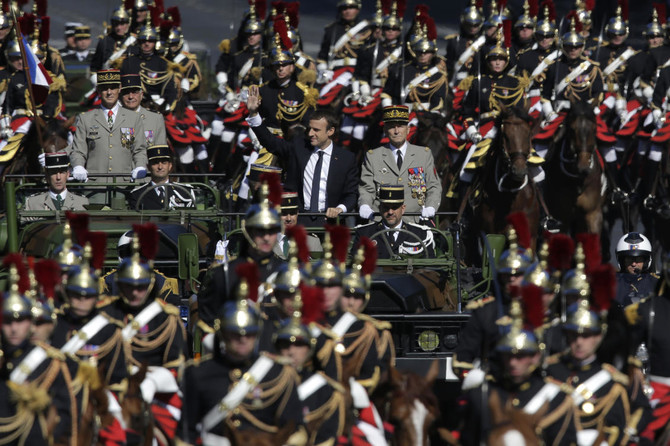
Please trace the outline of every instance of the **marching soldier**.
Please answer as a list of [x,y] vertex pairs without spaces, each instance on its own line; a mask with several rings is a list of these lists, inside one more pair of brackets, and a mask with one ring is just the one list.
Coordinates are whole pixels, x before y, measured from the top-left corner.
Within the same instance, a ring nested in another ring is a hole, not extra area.
[[486,39],[481,33],[483,21],[482,11],[477,6],[476,0],[471,0],[469,6],[465,8],[460,17],[460,29],[458,34],[452,34],[445,37],[447,41],[446,54],[446,71],[450,77],[450,85],[452,88],[458,85],[461,81],[467,77],[468,73],[477,72],[477,65],[480,59],[478,53],[484,44]]
[[121,76],[121,96],[120,100],[121,104],[124,108],[138,113],[143,123],[146,146],[163,145],[167,145],[165,121],[163,117],[160,113],[152,112],[141,105],[143,100],[144,94],[141,81],[139,74],[125,74]]
[[[247,243],[241,248],[239,257],[229,263],[225,262],[210,268],[203,279],[198,298],[199,314],[202,321],[211,327],[221,305],[232,297],[231,293],[238,281],[238,277],[234,273],[235,268],[241,263],[252,262],[258,266],[261,281],[265,282],[272,273],[276,272],[282,262],[273,252],[273,248],[276,243],[277,235],[281,229],[281,220],[275,206],[281,202],[271,204],[268,198],[269,190],[268,182],[262,177],[263,182],[260,191],[258,204],[251,205],[245,216],[243,223],[243,233]],[[280,189],[280,185],[272,186]]]
[[31,385],[48,394],[57,413],[57,423],[50,427],[49,435],[59,444],[67,444],[76,439],[77,431],[76,403],[72,391],[72,379],[63,354],[45,343],[33,343],[30,339],[33,320],[31,300],[19,291],[20,270],[24,276],[26,273],[22,258],[18,253],[5,257],[5,263],[12,262],[10,268],[10,289],[4,296],[2,334],[4,347],[5,365],[12,383],[22,385]]
[[159,428],[170,438],[174,438],[178,421],[169,408],[181,408],[181,398],[177,393],[179,389],[176,379],[178,367],[183,366],[186,334],[178,309],[152,294],[155,283],[153,259],[158,248],[155,242],[158,236],[156,227],[152,222],[142,225],[134,225],[133,255],[123,259],[116,274],[119,296],[109,299],[99,311],[109,315],[124,325],[122,332],[127,364],[138,368],[145,364],[149,367],[141,387],[144,400],[149,403]]
[[[434,162],[432,153],[428,147],[423,148],[408,143],[407,138],[409,118],[409,109],[405,106],[391,106],[384,108],[383,115],[385,131],[390,140],[389,146],[381,146],[367,152],[362,168],[359,189],[359,213],[362,218],[369,219],[379,208],[378,190],[381,184],[400,185],[404,186],[405,206],[406,213],[421,213],[421,218],[428,219],[433,218],[440,203],[442,188],[434,167]],[[405,217],[405,221],[419,221],[419,216]]]
[[536,17],[531,13],[528,0],[524,0],[523,13],[514,24],[514,33],[511,51],[513,56],[514,61],[513,65],[516,66],[516,62],[521,54],[531,49],[535,43],[533,38],[536,24]]
[[[379,186],[378,198],[381,221],[358,226],[355,229],[353,247],[357,246],[357,241],[362,237],[366,237],[372,240],[378,251],[378,257],[384,259],[393,258],[401,254],[415,256],[419,258],[435,258],[433,234],[429,227],[403,221],[403,215],[405,211],[404,197],[405,189],[403,185],[383,185]],[[414,237],[398,230],[408,231],[416,236]],[[381,231],[388,231],[380,235],[374,236]]]
[[626,318],[633,329],[632,338],[632,345],[637,353],[636,358],[644,374],[645,393],[655,404],[652,415],[652,420],[641,434],[642,438],[649,442],[656,443],[667,429],[670,413],[667,408],[670,403],[668,397],[670,386],[670,365],[668,361],[670,349],[670,344],[665,334],[664,323],[670,315],[670,301],[668,291],[668,283],[670,283],[670,260],[666,254],[663,263],[663,276],[661,285],[657,293],[629,306],[625,310]]
[[418,35],[413,38],[411,46],[412,60],[407,62],[385,85],[382,95],[382,106],[389,106],[393,104],[404,104],[410,107],[413,112],[423,111],[444,115],[448,84],[444,60],[437,56],[437,49],[436,40],[437,34],[434,21],[428,16],[424,27],[417,31]]
[[169,67],[168,61],[163,57],[157,54],[155,50],[158,39],[158,35],[155,28],[149,26],[142,28],[137,38],[140,48],[139,54],[129,55],[124,59],[121,68],[121,74],[139,74],[142,84],[142,89],[147,95],[147,100],[151,100],[155,104],[162,110],[173,110],[177,97],[177,93],[172,71]]
[[[462,445],[478,445],[486,441],[496,422],[491,411],[509,406],[530,416],[536,421],[535,432],[543,444],[552,445],[576,444],[578,425],[569,389],[560,382],[552,378],[543,378],[540,374],[541,352],[536,334],[531,329],[524,329],[524,316],[520,302],[516,301],[511,304],[510,311],[511,322],[507,332],[497,343],[495,348],[500,357],[502,374],[490,382],[486,388],[480,387],[471,390],[466,394],[467,406],[462,441]],[[535,294],[529,298],[540,299],[539,295]],[[531,315],[526,315],[526,319],[532,319]]]
[[[571,395],[582,430],[578,434],[580,439],[578,444],[591,444],[599,436],[609,444],[625,445],[635,441],[649,421],[651,413],[649,401],[640,389],[631,389],[628,377],[610,364],[600,362],[596,354],[605,334],[605,325],[609,304],[614,296],[606,289],[613,285],[602,278],[592,282],[594,296],[600,296],[597,302],[591,303],[588,298],[592,294],[589,284],[585,282],[580,294],[580,299],[568,307],[567,318],[563,328],[569,348],[566,352],[549,358],[547,370],[548,375],[572,387]],[[597,285],[604,289],[596,290]]]
[[[224,303],[214,323],[217,341],[213,353],[193,362],[187,363],[182,379],[184,402],[182,421],[183,440],[193,444],[200,438],[205,445],[219,443],[231,431],[249,431],[273,436],[284,435],[282,444],[303,445],[307,441],[303,423],[303,413],[297,391],[298,377],[292,367],[280,364],[266,354],[254,354],[254,347],[259,329],[260,321],[255,302],[258,296],[257,265],[253,263],[239,264],[235,271],[240,279],[236,292],[237,298]],[[222,342],[226,349],[218,346]]]
[[146,142],[142,118],[139,114],[121,107],[118,100],[120,89],[121,77],[118,70],[102,70],[97,73],[97,89],[101,96],[102,103],[100,107],[78,115],[76,129],[72,145],[67,148],[73,168],[73,176],[76,180],[85,181],[88,177],[88,173],[112,173],[131,174],[132,179],[144,178],[146,174]]
[[147,20],[150,14],[149,7],[153,2],[152,0],[132,0],[124,2],[124,6],[131,6],[131,19],[130,32],[133,34],[138,34],[143,27],[147,24]]

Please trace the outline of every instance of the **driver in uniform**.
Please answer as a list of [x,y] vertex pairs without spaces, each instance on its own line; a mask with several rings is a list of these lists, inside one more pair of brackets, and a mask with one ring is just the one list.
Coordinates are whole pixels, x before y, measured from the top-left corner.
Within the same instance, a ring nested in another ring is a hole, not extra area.
[[[429,227],[403,221],[403,217],[406,207],[404,203],[404,185],[381,185],[378,192],[379,210],[381,217],[380,221],[358,226],[355,228],[353,248],[358,245],[357,241],[362,237],[370,238],[377,248],[379,258],[388,259],[403,254],[425,258],[435,258],[433,235]],[[414,237],[403,231],[408,231],[417,236]],[[388,231],[378,235],[374,235],[382,231]]]

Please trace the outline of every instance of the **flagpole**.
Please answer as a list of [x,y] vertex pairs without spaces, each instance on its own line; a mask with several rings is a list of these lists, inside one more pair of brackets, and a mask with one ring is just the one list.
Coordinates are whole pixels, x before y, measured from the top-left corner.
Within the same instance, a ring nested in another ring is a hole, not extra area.
[[[27,80],[27,86],[29,94],[30,104],[31,110],[34,116],[35,121],[37,121],[38,117],[32,86],[32,81],[29,68],[21,30],[17,20],[14,8],[9,8],[12,12],[12,18],[16,33],[18,37],[18,41],[23,65],[23,71]],[[42,130],[38,122],[35,122],[38,138],[38,140],[42,153],[44,153]]]

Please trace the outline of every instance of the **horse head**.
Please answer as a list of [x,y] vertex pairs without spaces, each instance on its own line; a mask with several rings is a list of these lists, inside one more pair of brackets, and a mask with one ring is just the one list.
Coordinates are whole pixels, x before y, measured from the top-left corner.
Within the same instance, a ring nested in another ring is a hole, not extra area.
[[518,106],[508,107],[501,105],[501,120],[502,118],[501,133],[502,147],[507,169],[514,180],[522,181],[528,173],[527,161],[531,153],[532,121],[528,114],[526,109]]
[[127,383],[127,389],[120,402],[123,417],[127,427],[138,435],[145,444],[150,444],[153,440],[153,432],[154,424],[150,404],[145,401],[140,387],[146,376],[147,370],[147,364],[143,363],[138,372],[128,378]]
[[491,446],[532,446],[541,445],[540,441],[535,432],[535,428],[541,420],[547,410],[546,403],[536,414],[528,414],[520,410],[512,408],[510,404],[503,405],[500,396],[496,390],[491,390],[489,398],[488,406],[491,416],[491,424],[493,427],[489,435],[487,444]]
[[596,135],[596,117],[592,106],[585,102],[581,101],[571,103],[571,107],[566,119],[566,125],[568,141],[565,154],[568,159],[576,159],[576,167],[579,174],[584,176],[589,174],[595,166],[594,155],[597,146]]

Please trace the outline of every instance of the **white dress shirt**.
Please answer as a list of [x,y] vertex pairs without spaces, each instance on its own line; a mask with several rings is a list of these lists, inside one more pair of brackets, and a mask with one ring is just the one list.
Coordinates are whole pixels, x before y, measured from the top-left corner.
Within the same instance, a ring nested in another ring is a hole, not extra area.
[[58,200],[58,196],[60,195],[60,196],[63,201],[64,202],[67,195],[67,190],[63,190],[60,194],[57,194],[49,190],[49,194],[52,199],[56,201]]
[[389,146],[392,151],[395,158],[396,164],[397,166],[398,157],[398,153],[402,153],[403,165],[404,165],[406,158],[406,153],[408,144],[406,141],[400,148],[396,148],[394,145],[390,143]]
[[[326,192],[329,169],[331,159],[333,150],[333,143],[331,142],[329,146],[323,149],[323,157],[320,175],[318,207],[320,211],[326,211]],[[315,168],[319,158],[318,151],[322,149],[315,148],[306,165],[303,180],[303,196],[305,209],[308,210],[311,199],[311,195],[314,173]]]
[[[118,114],[119,108],[119,102],[117,101],[115,105],[111,110],[112,110],[113,114],[112,119],[112,124],[114,123]],[[101,109],[103,110],[104,116],[105,121],[108,121],[108,112],[110,109],[108,109],[101,105]]]
[[383,222],[384,229],[391,230],[393,230],[392,234],[395,242],[397,239],[399,234],[399,230],[402,229],[402,225],[403,223],[401,219],[400,222],[397,226],[393,227],[389,227],[384,223]]

